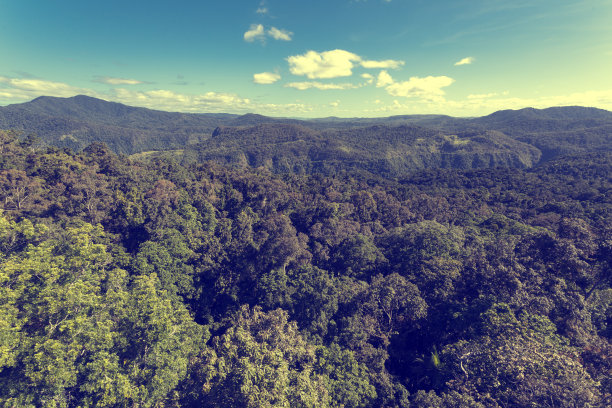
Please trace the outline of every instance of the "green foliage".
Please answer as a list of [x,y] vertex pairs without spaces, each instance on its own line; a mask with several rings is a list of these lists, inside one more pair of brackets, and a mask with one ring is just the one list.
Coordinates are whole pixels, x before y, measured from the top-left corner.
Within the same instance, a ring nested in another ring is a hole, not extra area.
[[288,321],[287,313],[279,309],[266,313],[257,307],[251,310],[247,307],[242,307],[237,317],[235,325],[214,341],[213,350],[204,356],[202,396],[200,402],[204,406],[218,407],[225,406],[266,407],[330,407],[330,397],[326,377],[318,373],[314,368],[316,357],[315,348],[307,343],[299,333],[295,324]]
[[316,354],[315,371],[325,376],[327,380],[331,402],[330,406],[336,407],[341,406],[348,408],[366,407],[370,405],[372,401],[376,396],[375,388],[369,383],[369,374],[367,368],[356,360],[354,353],[349,350],[344,350],[338,345],[334,343],[327,347],[317,347]]
[[449,346],[444,350],[443,359],[451,360],[455,366],[450,385],[451,389],[481,395],[489,395],[501,405],[509,405],[519,407],[530,407],[534,404],[544,407],[569,407],[576,406],[593,407],[600,406],[601,398],[596,383],[581,364],[578,350],[567,345],[567,342],[556,334],[556,327],[545,317],[526,314],[517,317],[507,305],[498,303],[482,314],[480,334],[471,340],[464,340]]
[[200,346],[202,331],[191,320],[184,306],[173,301],[159,290],[156,275],[137,277],[131,285],[124,270],[112,269],[112,265],[101,228],[85,224],[68,228],[57,238],[45,238],[46,229],[26,221],[16,224],[1,217],[3,242],[19,234],[31,244],[3,259],[0,264],[0,283],[2,290],[0,333],[1,368],[0,385],[3,403],[8,405],[65,406],[125,406],[136,403],[149,407],[163,401],[186,373],[189,356],[195,354]]
[[[0,405],[73,407],[182,406],[228,407],[235,406],[455,407],[608,406],[610,391],[610,287],[612,204],[610,193],[611,156],[606,153],[569,157],[527,170],[504,168],[480,170],[435,169],[406,173],[401,160],[388,157],[369,170],[404,171],[398,181],[350,171],[341,163],[351,156],[345,148],[360,141],[369,153],[377,151],[363,129],[354,138],[331,141],[318,162],[293,162],[276,155],[263,166],[295,170],[298,174],[276,175],[266,169],[230,168],[212,163],[184,166],[169,158],[155,157],[144,163],[117,156],[100,143],[79,154],[56,148],[43,149],[35,140],[19,140],[16,134],[0,131],[0,175],[2,212],[0,216]],[[470,158],[484,157],[474,141],[485,143],[481,133],[444,135],[429,130],[432,139],[418,149],[438,143],[445,152],[462,157],[452,167],[468,166]],[[422,130],[405,127],[401,132],[381,126],[390,144],[416,143]],[[252,164],[268,157],[258,150],[234,159]],[[300,130],[306,141],[320,136],[319,131]],[[293,143],[280,125],[273,136]],[[263,126],[253,140],[264,141],[268,127]],[[504,137],[492,133],[491,143],[506,144]],[[305,175],[317,168],[334,177]],[[296,158],[306,153],[293,146]]]

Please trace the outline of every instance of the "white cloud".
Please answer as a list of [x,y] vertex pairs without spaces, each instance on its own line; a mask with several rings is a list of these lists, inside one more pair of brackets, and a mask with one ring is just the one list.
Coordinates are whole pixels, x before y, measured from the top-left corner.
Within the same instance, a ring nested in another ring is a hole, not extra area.
[[256,40],[264,41],[265,37],[264,26],[261,24],[252,24],[249,30],[244,33],[244,40],[248,42],[252,42]]
[[475,58],[473,57],[466,57],[458,61],[453,65],[457,66],[466,65],[472,64],[475,60]]
[[389,59],[389,60],[378,61],[372,60],[361,61],[361,66],[368,69],[396,69],[404,65],[405,63],[404,61],[394,60]]
[[138,80],[132,79],[119,78],[107,77],[103,76],[105,77],[95,77],[97,78],[93,81],[96,82],[103,83],[111,85],[133,85],[142,84],[143,82]]
[[389,73],[385,70],[382,70],[379,74],[377,80],[376,86],[379,87],[384,87],[390,85],[394,83],[393,79]]
[[2,97],[6,100],[25,100],[34,98],[43,95],[47,96],[68,97],[80,94],[85,94],[95,96],[95,92],[90,90],[76,87],[64,83],[45,80],[28,78],[11,78],[0,76],[0,90]]
[[[606,90],[590,91],[561,95],[555,95],[533,98],[507,97],[508,91],[500,93],[496,96],[479,98],[467,98],[459,100],[448,100],[444,98],[426,99],[407,99],[403,104],[396,101],[387,105],[380,104],[374,109],[364,110],[364,114],[385,112],[386,113],[392,112],[399,113],[406,112],[428,114],[437,113],[458,116],[477,116],[489,114],[495,111],[505,109],[521,109],[527,107],[541,109],[556,106],[589,106],[612,110],[612,89]],[[474,95],[475,96],[487,96],[490,94]]]
[[256,13],[264,15],[269,13],[269,9],[268,8],[265,0],[262,0],[259,5],[258,10],[257,8]]
[[285,87],[294,88],[300,90],[305,90],[313,88],[321,90],[337,90],[354,89],[360,86],[348,83],[339,84],[327,83],[323,83],[315,81],[307,81],[305,82],[294,82],[286,84]]
[[352,70],[354,66],[353,62],[358,62],[362,59],[358,55],[344,50],[337,49],[335,50],[327,51],[320,53],[313,51],[309,51],[302,55],[291,56],[287,58],[290,66],[290,70],[292,74],[306,76],[310,79],[335,78],[352,75]]
[[275,27],[271,27],[268,31],[268,35],[277,40],[287,41],[291,41],[293,33],[287,30],[281,29],[279,29]]
[[[345,50],[337,49],[332,51],[317,52],[312,50],[302,55],[291,56],[287,59],[290,66],[291,73],[295,75],[305,75],[310,79],[329,78],[333,78],[352,75],[352,69],[358,64],[364,68],[369,69],[396,69],[404,65],[404,61],[388,59],[379,61],[375,60],[364,60],[358,55]],[[363,75],[361,76],[367,79],[372,79]]]
[[279,29],[275,27],[272,27],[266,31],[264,26],[261,24],[251,24],[250,29],[244,33],[243,37],[245,41],[250,42],[258,41],[265,42],[266,36],[268,36],[276,40],[288,41],[292,40],[293,33],[287,30],[283,29]]
[[444,94],[442,88],[451,85],[455,80],[446,76],[428,76],[423,78],[417,77],[412,77],[407,81],[393,83],[385,88],[389,94],[393,96],[410,97],[418,97],[423,99],[432,100],[443,98]]
[[579,92],[565,95],[552,95],[533,98],[508,97],[509,93],[507,91],[490,98],[469,98],[465,101],[459,101],[453,102],[453,107],[457,106],[464,110],[471,111],[484,111],[488,113],[502,109],[519,109],[527,107],[544,108],[555,106],[576,106],[597,107],[603,109],[612,110],[612,89],[604,90]]
[[360,76],[363,78],[367,81],[367,84],[372,84],[374,80],[374,76],[368,73],[364,73]]
[[43,95],[61,97],[70,97],[80,94],[96,97],[101,99],[123,103],[128,105],[168,111],[189,112],[219,112],[236,113],[259,112],[281,116],[288,115],[304,114],[313,111],[313,107],[302,103],[277,104],[259,103],[232,93],[216,92],[208,92],[200,94],[185,94],[163,89],[144,91],[122,88],[113,88],[103,92],[99,92],[89,89],[75,87],[64,83],[38,79],[24,78],[12,78],[0,76],[0,103],[11,103],[24,102]]
[[281,79],[281,77],[278,73],[268,72],[264,72],[262,73],[258,73],[253,75],[253,79],[255,83],[260,84],[272,84],[276,82]]
[[169,111],[194,112],[213,112],[236,111],[246,111],[253,108],[250,100],[231,93],[208,92],[203,94],[193,95],[179,93],[169,90],[134,91],[123,88],[117,88],[112,91],[113,98],[112,99],[128,105],[133,105]]
[[467,96],[467,99],[486,99],[494,97],[498,95],[498,93],[489,93],[485,94],[471,94]]

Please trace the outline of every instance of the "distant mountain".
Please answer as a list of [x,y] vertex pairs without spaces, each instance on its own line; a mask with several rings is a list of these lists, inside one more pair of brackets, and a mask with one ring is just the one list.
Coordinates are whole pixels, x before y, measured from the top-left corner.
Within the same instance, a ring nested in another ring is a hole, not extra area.
[[600,109],[574,106],[567,107],[556,107],[538,110],[531,108],[499,111],[487,116],[470,120],[468,123],[481,129],[493,129],[519,140],[537,147],[543,154],[542,160],[548,160],[560,155],[604,151],[612,151],[612,112]]
[[274,172],[313,173],[334,174],[347,170],[359,170],[390,177],[397,177],[415,170],[432,167],[441,168],[457,168],[508,167],[527,168],[538,162],[541,154],[537,148],[494,131],[461,137],[445,134],[439,131],[411,125],[392,126],[380,125],[347,129],[332,129],[320,131],[300,125],[278,124],[262,124],[254,127],[221,127],[216,129],[211,138],[199,144],[190,146],[185,150],[184,158],[200,162],[211,160],[226,165],[264,167]]
[[333,117],[303,120],[286,118],[275,118],[254,114],[239,115],[225,114],[191,114],[166,112],[129,106],[81,95],[69,98],[41,97],[26,103],[0,107],[0,129],[15,129],[38,135],[47,144],[79,150],[94,142],[103,142],[117,153],[127,154],[181,149],[185,160],[214,160],[222,163],[243,166],[266,167],[278,172],[317,172],[332,173],[349,169],[356,169],[394,176],[419,168],[436,167],[470,168],[504,166],[524,168],[562,155],[612,151],[612,112],[599,109],[573,106],[538,109],[503,110],[479,118],[458,118],[442,115],[401,115],[382,118],[339,118]]
[[235,119],[239,115],[221,114],[195,114],[173,113],[128,106],[81,95],[69,98],[40,97],[26,103],[0,107],[0,128],[22,130],[26,133],[33,133],[39,136],[48,144],[80,150],[95,141],[104,142],[117,153],[132,154],[140,151],[174,149],[205,140],[217,126]]

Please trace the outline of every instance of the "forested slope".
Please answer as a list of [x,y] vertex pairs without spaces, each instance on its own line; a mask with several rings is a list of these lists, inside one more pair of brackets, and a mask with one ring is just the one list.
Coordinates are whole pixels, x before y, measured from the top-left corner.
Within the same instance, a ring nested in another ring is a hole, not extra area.
[[317,131],[304,126],[284,124],[265,124],[251,127],[220,127],[214,131],[211,138],[201,143],[184,148],[183,163],[214,161],[221,164],[239,167],[264,167],[276,173],[319,174],[332,175],[347,171],[362,171],[385,177],[402,177],[414,171],[429,168],[456,168],[465,169],[498,167],[529,168],[539,161],[542,152],[531,145],[515,140],[495,131],[473,132],[456,135],[411,125],[395,126],[382,125],[336,130]]
[[36,135],[46,144],[59,147],[67,147],[79,151],[94,142],[103,142],[117,154],[131,154],[144,151],[174,149],[205,140],[218,125],[233,121],[238,115],[224,114],[189,114],[160,111],[129,106],[82,95],[78,95],[70,98],[40,97],[26,103],[0,107],[0,129],[12,129]]
[[[0,402],[5,406],[382,407],[607,407],[611,402],[610,349],[612,241],[612,157],[610,153],[566,156],[532,168],[426,169],[391,179],[346,170],[333,176],[288,173],[276,175],[264,167],[226,167],[211,162],[182,165],[166,158],[140,162],[117,156],[104,146],[94,143],[81,152],[43,147],[9,132],[0,132]],[[300,138],[317,137],[318,131],[304,129]]]
[[403,176],[417,169],[438,168],[528,167],[564,155],[612,151],[612,112],[599,109],[573,106],[539,109],[506,110],[475,118],[457,118],[441,115],[404,115],[379,118],[333,118],[307,119],[275,118],[254,114],[236,115],[217,113],[192,114],[160,111],[124,105],[81,95],[68,98],[40,97],[25,103],[0,107],[0,129],[10,129],[38,137],[42,144],[80,151],[93,142],[105,143],[114,153],[130,155],[141,153],[154,155],[185,154],[185,161],[211,160],[239,166],[264,166],[275,172],[286,172],[335,174],[344,169],[368,171],[386,177]]

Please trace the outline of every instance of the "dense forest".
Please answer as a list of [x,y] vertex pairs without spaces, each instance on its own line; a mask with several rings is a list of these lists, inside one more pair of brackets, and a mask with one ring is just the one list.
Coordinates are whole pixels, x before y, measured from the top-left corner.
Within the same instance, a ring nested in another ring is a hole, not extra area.
[[471,168],[476,167],[530,167],[540,160],[550,160],[561,155],[599,151],[612,151],[612,111],[576,106],[498,111],[484,117],[462,118],[440,115],[405,115],[377,118],[334,118],[304,119],[274,118],[253,114],[238,115],[226,114],[165,112],[111,102],[83,95],[67,98],[42,96],[28,102],[0,107],[0,129],[16,129],[26,134],[36,134],[48,144],[80,151],[93,142],[102,142],[117,154],[131,155],[169,149],[191,161],[214,160],[224,163],[264,166],[279,172],[317,172],[329,175],[345,168],[361,169],[389,176],[431,167]]
[[[90,144],[81,152],[41,144],[33,137],[0,131],[0,404],[7,407],[465,407],[606,407],[612,404],[611,354],[612,318],[612,152],[552,156],[538,165],[477,168],[454,166],[385,173],[369,171],[368,167],[336,168],[331,172],[280,170],[255,161],[251,167],[156,156],[145,161],[118,155],[101,143]],[[564,154],[563,144],[537,139],[559,149],[554,155]],[[571,140],[572,128],[557,133]],[[505,135],[495,134],[497,144],[507,141]],[[529,133],[522,132],[519,139],[529,143]]]

